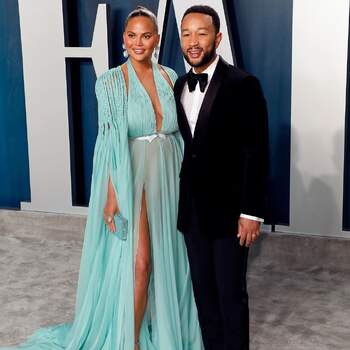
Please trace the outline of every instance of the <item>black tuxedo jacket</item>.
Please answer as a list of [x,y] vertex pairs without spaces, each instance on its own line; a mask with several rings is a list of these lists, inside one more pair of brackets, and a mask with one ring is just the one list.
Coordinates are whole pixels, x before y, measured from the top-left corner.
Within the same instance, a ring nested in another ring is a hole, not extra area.
[[239,217],[241,213],[261,217],[265,216],[265,208],[268,136],[266,103],[259,83],[256,78],[237,68],[230,65],[220,58],[212,78],[201,107],[193,137],[180,99],[186,82],[186,75],[179,78],[174,86],[179,128],[185,143],[184,157],[180,174],[180,188],[178,222],[178,228],[181,232],[186,233],[191,221],[191,212],[195,207],[199,221],[200,230],[205,235],[214,237],[229,236],[237,232]]

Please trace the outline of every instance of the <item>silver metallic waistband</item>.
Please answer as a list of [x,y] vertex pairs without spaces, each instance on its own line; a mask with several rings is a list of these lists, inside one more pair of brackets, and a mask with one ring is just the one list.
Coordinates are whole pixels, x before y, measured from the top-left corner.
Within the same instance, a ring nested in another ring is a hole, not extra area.
[[164,139],[168,136],[166,134],[160,133],[156,133],[151,135],[146,136],[136,137],[137,138],[132,138],[132,140],[145,140],[151,143],[152,141],[158,137],[162,139]]

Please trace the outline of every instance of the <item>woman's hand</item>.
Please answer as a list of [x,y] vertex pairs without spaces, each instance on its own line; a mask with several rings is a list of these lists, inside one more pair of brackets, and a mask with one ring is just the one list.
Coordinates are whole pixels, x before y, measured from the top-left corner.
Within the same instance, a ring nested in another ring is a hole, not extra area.
[[115,232],[116,228],[114,220],[114,215],[119,212],[119,209],[116,196],[111,180],[109,179],[108,187],[107,200],[104,209],[104,221],[108,228],[111,232]]

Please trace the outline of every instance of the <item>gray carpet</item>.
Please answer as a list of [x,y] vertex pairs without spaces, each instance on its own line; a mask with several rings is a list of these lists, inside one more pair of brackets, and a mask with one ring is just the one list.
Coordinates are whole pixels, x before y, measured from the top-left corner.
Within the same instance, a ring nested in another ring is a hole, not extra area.
[[[302,350],[307,349],[324,350],[350,350],[350,269],[348,269],[350,241],[313,238],[293,237],[275,234],[266,234],[252,250],[248,277],[251,317],[251,350]],[[22,213],[0,210],[0,347],[16,344],[22,341],[38,327],[68,321],[73,318],[76,284],[78,273],[84,222],[84,217],[33,213]]]

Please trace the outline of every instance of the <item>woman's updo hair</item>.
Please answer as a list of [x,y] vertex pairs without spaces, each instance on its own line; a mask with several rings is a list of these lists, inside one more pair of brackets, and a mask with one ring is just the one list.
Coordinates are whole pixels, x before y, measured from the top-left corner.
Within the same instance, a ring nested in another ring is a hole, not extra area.
[[134,10],[130,12],[125,21],[124,27],[124,31],[125,30],[127,26],[130,19],[140,16],[143,16],[149,18],[152,22],[153,23],[156,30],[156,33],[158,33],[158,27],[157,18],[155,14],[151,11],[145,7],[141,6],[137,6]]

